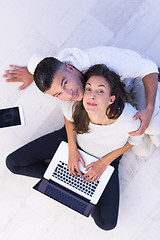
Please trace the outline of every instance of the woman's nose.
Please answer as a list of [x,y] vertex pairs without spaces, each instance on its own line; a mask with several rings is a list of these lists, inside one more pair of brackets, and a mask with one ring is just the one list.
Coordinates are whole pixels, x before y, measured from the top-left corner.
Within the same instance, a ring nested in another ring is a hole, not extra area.
[[95,99],[95,94],[92,92],[90,95],[90,99]]

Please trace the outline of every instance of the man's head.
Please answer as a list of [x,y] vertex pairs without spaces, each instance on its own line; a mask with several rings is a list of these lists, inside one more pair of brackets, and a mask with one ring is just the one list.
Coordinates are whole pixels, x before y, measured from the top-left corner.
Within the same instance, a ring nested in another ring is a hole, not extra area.
[[82,99],[84,90],[84,83],[83,74],[80,72],[75,68],[69,64],[62,63],[62,62],[55,58],[51,57],[46,57],[48,58],[43,59],[37,66],[34,73],[34,80],[38,88],[43,92],[58,98],[65,101],[72,100],[79,101]]

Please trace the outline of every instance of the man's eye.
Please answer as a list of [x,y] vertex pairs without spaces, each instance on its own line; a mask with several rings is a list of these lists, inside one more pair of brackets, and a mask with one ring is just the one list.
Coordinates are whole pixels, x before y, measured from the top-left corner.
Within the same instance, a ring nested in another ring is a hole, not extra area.
[[68,82],[67,80],[64,82],[64,86],[66,86]]
[[62,93],[59,93],[56,95],[57,99],[61,94]]

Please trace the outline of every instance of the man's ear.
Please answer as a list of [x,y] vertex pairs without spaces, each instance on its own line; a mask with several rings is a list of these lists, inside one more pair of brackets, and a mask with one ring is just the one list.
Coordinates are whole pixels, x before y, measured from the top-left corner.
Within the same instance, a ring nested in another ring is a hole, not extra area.
[[71,65],[67,63],[65,65],[68,70],[70,71],[74,71],[75,68]]
[[113,95],[110,97],[110,101],[109,104],[112,104],[115,100],[116,99],[115,95]]

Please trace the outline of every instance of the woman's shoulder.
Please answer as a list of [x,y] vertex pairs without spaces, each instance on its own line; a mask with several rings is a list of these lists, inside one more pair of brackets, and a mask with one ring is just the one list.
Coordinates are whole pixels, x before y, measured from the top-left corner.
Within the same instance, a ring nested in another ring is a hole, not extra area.
[[140,120],[138,119],[139,120],[135,120],[133,119],[134,115],[139,111],[129,103],[125,103],[125,106],[121,116],[122,121],[123,121],[127,124],[133,127],[134,128],[138,128],[140,125]]
[[139,111],[134,107],[130,104],[131,103],[126,102],[124,108],[123,112],[122,113],[123,115],[130,118],[130,117],[134,115]]

